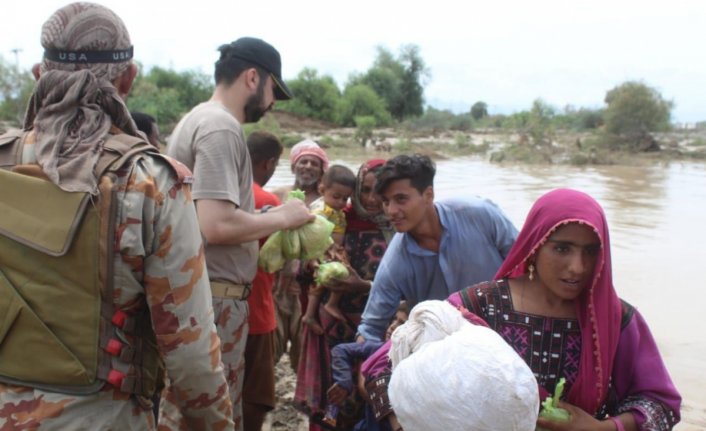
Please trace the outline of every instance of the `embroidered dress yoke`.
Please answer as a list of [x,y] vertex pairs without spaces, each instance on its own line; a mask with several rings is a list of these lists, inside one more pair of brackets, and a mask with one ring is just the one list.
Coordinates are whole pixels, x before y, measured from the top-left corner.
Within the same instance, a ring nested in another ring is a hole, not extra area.
[[507,280],[500,280],[496,282],[483,283],[472,289],[464,289],[459,293],[463,303],[453,305],[462,305],[485,320],[489,326],[505,339],[531,368],[540,386],[553,389],[560,378],[565,377],[567,392],[577,375],[581,349],[581,334],[577,319],[554,318],[518,312],[514,308]]

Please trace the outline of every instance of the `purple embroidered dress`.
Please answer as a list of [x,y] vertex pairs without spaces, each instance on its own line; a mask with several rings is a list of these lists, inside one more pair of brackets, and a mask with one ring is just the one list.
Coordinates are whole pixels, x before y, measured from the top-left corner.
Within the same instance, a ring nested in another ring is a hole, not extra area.
[[[447,301],[458,307],[462,307],[482,318],[490,327],[501,335],[529,365],[538,381],[543,399],[552,390],[562,376],[566,379],[565,393],[576,379],[581,349],[581,340],[578,320],[546,317],[518,312],[514,308],[506,279],[478,284],[451,295]],[[633,411],[642,431],[670,430],[678,422],[680,398],[669,378],[647,326],[639,312],[627,303],[623,303],[623,323],[618,350],[606,401],[595,416],[602,419],[607,415],[614,416],[627,411]],[[640,382],[630,382],[633,375],[640,376]],[[640,388],[645,389],[645,393],[639,394]]]

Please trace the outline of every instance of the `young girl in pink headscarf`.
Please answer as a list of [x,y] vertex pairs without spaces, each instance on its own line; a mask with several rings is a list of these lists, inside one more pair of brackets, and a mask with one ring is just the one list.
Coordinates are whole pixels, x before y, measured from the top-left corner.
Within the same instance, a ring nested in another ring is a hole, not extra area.
[[561,424],[540,419],[537,425],[550,430],[670,430],[679,421],[681,398],[670,378],[646,322],[636,309],[618,298],[612,280],[609,233],[604,211],[593,198],[579,191],[559,188],[539,198],[530,211],[524,226],[508,256],[492,281],[467,288],[451,296],[448,301],[479,316],[508,342],[533,370],[542,391],[551,392],[560,378],[566,378],[565,407],[571,414],[571,422]]
[[[447,300],[459,308],[471,323],[486,324],[501,335],[529,365],[538,381],[541,398],[546,398],[562,377],[567,380],[561,406],[571,413],[570,422],[560,423],[539,418],[538,425],[552,431],[601,430],[670,431],[680,419],[681,398],[671,380],[646,322],[635,308],[619,299],[613,286],[608,227],[603,210],[593,198],[582,192],[566,189],[557,189],[542,196],[534,204],[509,254],[492,281],[472,286],[451,295]],[[362,373],[369,379],[378,379],[390,371],[386,353],[388,343],[363,365]]]

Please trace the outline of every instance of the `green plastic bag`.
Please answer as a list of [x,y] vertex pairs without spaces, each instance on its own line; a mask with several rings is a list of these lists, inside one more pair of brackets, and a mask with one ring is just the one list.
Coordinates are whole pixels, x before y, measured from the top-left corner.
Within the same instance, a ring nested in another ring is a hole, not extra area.
[[333,280],[346,278],[349,274],[349,272],[345,265],[339,262],[332,261],[334,262],[330,262],[322,263],[318,268],[317,275],[315,280],[318,285],[326,284]]
[[[539,414],[539,417],[558,422],[569,422],[571,417],[569,412],[562,408],[558,407],[558,403],[563,392],[565,382],[565,378],[561,378],[556,386],[554,396],[552,397],[547,397],[542,403],[542,409]],[[549,431],[544,428],[537,427],[535,431]]]
[[282,242],[283,232],[279,231],[271,235],[263,245],[259,253],[258,265],[266,272],[273,273],[281,269],[284,265],[286,260],[282,251]]
[[[281,269],[287,260],[293,260],[298,259],[304,261],[319,259],[333,243],[331,235],[335,225],[322,216],[317,215],[314,221],[306,224],[296,229],[279,231],[271,235],[262,247],[259,254],[258,265],[267,272],[272,273]],[[304,200],[305,194],[300,190],[293,190],[288,195],[287,200],[292,199]]]
[[304,201],[305,201],[305,192],[300,189],[296,189],[289,192],[286,199],[284,200],[287,201],[293,199],[298,199]]
[[300,238],[299,234],[297,230],[287,230],[280,232],[282,236],[282,252],[285,259],[289,260],[298,259],[301,254],[301,247]]
[[301,252],[300,259],[304,261],[312,260],[321,258],[326,250],[334,243],[331,237],[334,228],[334,224],[329,221],[321,215],[316,215],[315,220],[297,229],[299,236],[301,247]]

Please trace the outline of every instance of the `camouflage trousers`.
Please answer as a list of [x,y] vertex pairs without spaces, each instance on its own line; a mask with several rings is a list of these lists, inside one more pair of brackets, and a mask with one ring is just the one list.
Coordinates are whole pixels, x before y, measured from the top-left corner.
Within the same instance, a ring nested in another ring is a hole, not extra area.
[[243,431],[242,402],[242,395],[245,367],[245,360],[244,356],[248,332],[248,305],[246,301],[217,298],[213,297],[213,304],[217,333],[221,340],[221,346],[222,360],[233,406],[233,419],[236,431]]
[[69,395],[43,391],[36,389],[0,384],[0,430],[74,430],[78,431],[99,430],[134,430],[147,431],[156,429],[152,410],[138,404],[132,396],[113,390],[110,385],[95,394],[85,396]]
[[[248,305],[246,301],[213,297],[213,305],[216,328],[221,344],[221,357],[233,407],[233,421],[235,425],[235,431],[243,431],[242,402],[242,395],[245,367],[245,361],[244,356],[248,331]],[[169,386],[168,383],[164,393],[168,396],[162,398],[160,405],[160,430],[163,425],[168,429],[186,429],[177,407],[171,401],[174,397],[168,395]]]

